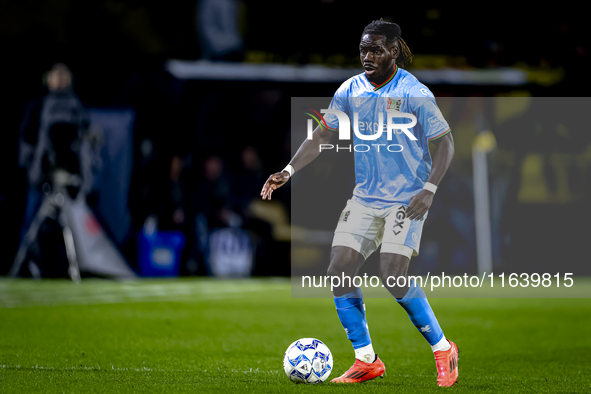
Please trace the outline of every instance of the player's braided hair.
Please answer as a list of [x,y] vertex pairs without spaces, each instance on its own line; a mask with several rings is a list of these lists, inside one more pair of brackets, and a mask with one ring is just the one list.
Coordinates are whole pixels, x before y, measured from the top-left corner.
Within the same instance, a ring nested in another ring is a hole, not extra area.
[[396,60],[398,66],[403,68],[411,62],[413,55],[405,42],[401,37],[401,29],[398,24],[384,21],[383,19],[373,21],[364,28],[362,35],[363,36],[367,34],[372,34],[385,36],[388,43],[398,44],[400,49],[400,53]]

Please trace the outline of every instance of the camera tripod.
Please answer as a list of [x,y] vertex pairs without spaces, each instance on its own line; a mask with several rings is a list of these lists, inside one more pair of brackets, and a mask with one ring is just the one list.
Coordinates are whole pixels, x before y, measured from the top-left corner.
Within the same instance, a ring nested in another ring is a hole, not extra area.
[[30,225],[20,243],[13,264],[9,273],[10,277],[17,277],[27,257],[30,247],[38,240],[39,232],[42,224],[49,218],[56,220],[62,231],[68,263],[68,273],[71,279],[75,283],[79,283],[81,278],[72,229],[66,210],[67,205],[72,204],[73,201],[67,189],[69,187],[74,187],[79,188],[82,182],[81,177],[70,173],[64,170],[58,169],[49,174],[52,187],[49,183],[44,184],[43,188],[44,196],[41,204]]

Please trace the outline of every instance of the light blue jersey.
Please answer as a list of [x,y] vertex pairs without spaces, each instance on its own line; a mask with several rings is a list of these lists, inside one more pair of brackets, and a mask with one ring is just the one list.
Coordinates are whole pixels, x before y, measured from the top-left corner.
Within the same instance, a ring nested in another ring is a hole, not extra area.
[[[450,129],[435,102],[434,96],[429,89],[408,72],[396,66],[394,72],[387,81],[380,85],[375,84],[367,79],[364,72],[345,81],[334,95],[330,108],[345,112],[351,121],[351,126],[354,127],[354,113],[358,113],[357,128],[360,134],[373,135],[379,130],[379,113],[383,114],[383,129],[386,130],[387,109],[416,115],[417,125],[408,129],[418,140],[412,140],[401,131],[392,134],[392,140],[387,140],[387,133],[383,132],[380,138],[374,141],[362,140],[352,132],[355,148],[355,166],[356,184],[353,194],[354,200],[368,207],[381,209],[397,203],[408,205],[411,197],[422,189],[430,174],[432,163],[428,143],[449,133]],[[328,114],[324,116],[330,130],[338,130],[338,118],[334,115]],[[410,118],[405,121],[399,118],[397,123],[410,123]]]

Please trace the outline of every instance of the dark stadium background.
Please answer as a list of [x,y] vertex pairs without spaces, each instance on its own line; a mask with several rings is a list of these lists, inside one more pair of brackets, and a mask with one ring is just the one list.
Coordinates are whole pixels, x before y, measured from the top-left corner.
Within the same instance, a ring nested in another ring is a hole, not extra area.
[[[86,107],[96,108],[130,108],[135,111],[133,175],[129,203],[133,226],[120,246],[131,263],[135,264],[135,236],[150,210],[161,211],[144,192],[154,182],[166,180],[172,156],[182,157],[188,179],[197,179],[203,159],[215,151],[224,161],[231,177],[240,174],[239,152],[249,143],[258,151],[265,176],[280,169],[289,161],[289,98],[310,96],[330,97],[339,84],[247,81],[178,80],[164,69],[170,59],[196,60],[202,56],[195,18],[196,1],[93,1],[55,0],[51,1],[0,1],[1,74],[3,78],[0,207],[1,226],[0,273],[7,273],[17,248],[26,195],[25,174],[17,166],[19,124],[26,104],[46,93],[41,76],[56,62],[68,63],[75,77],[75,90]],[[512,68],[527,71],[528,81],[521,86],[428,84],[436,96],[475,97],[490,96],[587,97],[591,48],[585,14],[565,7],[522,8],[497,3],[473,3],[471,8],[452,4],[429,6],[421,2],[377,2],[319,1],[279,2],[267,1],[240,1],[238,23],[244,42],[243,48],[223,61],[254,63],[319,64],[330,66],[354,66],[358,63],[357,46],[362,28],[372,20],[382,17],[400,24],[405,39],[416,57],[414,69],[453,67],[464,70]],[[519,261],[558,261],[562,266],[582,263],[586,227],[590,214],[589,164],[585,164],[587,171],[578,197],[561,203],[509,204],[505,215],[520,224],[517,239],[501,258],[506,268]],[[454,202],[468,211],[472,209],[471,169],[461,161],[455,180],[445,179],[461,189],[462,200]],[[262,265],[256,275],[289,275],[289,252],[280,247],[275,251],[284,265]],[[579,155],[591,142],[587,130],[571,132],[570,154]],[[141,160],[140,143],[147,138],[153,142],[154,152],[147,162]],[[462,272],[475,270],[474,264],[454,267],[452,252],[441,265]],[[466,261],[474,261],[474,245],[461,246]],[[547,253],[536,248],[548,240],[560,246]],[[289,193],[276,193],[273,197],[289,208]],[[526,136],[515,135],[512,141],[521,146],[530,143]],[[241,121],[238,129],[227,113],[230,108]],[[183,266],[182,274],[204,274],[202,270],[192,271]],[[188,188],[199,187],[195,181]]]

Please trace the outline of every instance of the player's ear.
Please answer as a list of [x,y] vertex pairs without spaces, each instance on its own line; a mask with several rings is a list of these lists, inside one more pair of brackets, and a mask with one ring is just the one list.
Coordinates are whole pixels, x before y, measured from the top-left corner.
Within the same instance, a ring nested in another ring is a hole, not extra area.
[[395,59],[399,57],[400,51],[399,46],[397,42],[394,42],[394,43],[391,49],[391,52],[394,58]]

